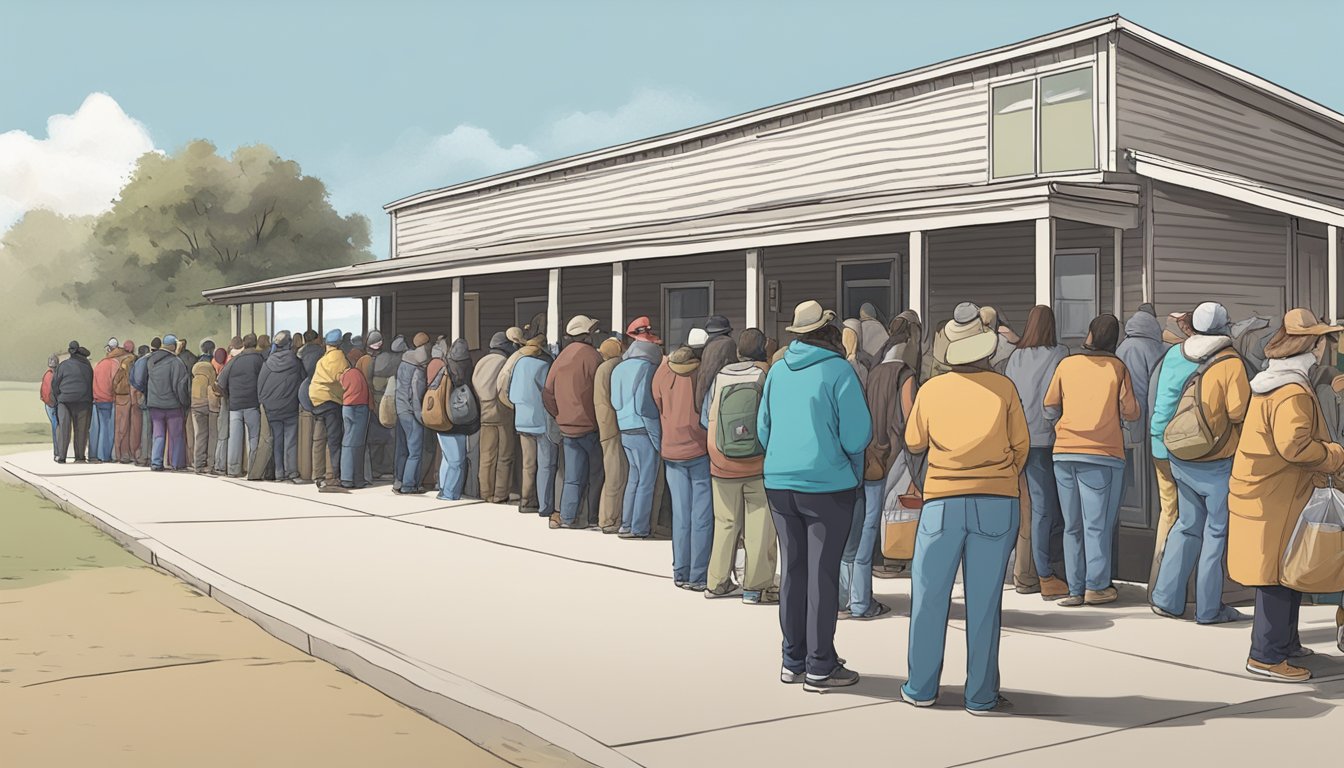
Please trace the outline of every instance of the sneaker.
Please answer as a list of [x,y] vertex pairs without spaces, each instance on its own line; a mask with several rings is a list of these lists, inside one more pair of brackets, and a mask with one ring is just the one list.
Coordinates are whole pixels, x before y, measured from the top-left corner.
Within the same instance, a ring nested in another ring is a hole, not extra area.
[[554,513],[549,516],[549,529],[559,529],[562,525],[560,513]]
[[707,592],[707,584],[703,583],[690,583],[684,585],[683,589],[694,592]]
[[640,540],[649,538],[649,534],[637,534],[632,531],[626,531],[624,532],[618,533],[618,538],[630,540]]
[[861,680],[858,673],[847,669],[842,665],[837,665],[830,675],[824,678],[816,678],[810,675],[806,675],[803,685],[804,691],[823,693],[828,690],[851,686],[856,684]]
[[1309,670],[1293,666],[1286,661],[1271,665],[1248,658],[1245,669],[1251,673],[1272,680],[1283,682],[1305,682],[1311,679],[1312,674]]
[[1250,621],[1252,617],[1230,606],[1224,606],[1218,618],[1213,621],[1207,622],[1198,622],[1199,624],[1208,626],[1229,623]]
[[613,535],[618,534],[620,530],[619,526],[606,526],[601,528],[601,533],[608,535]]
[[349,493],[349,489],[337,484],[332,484],[328,483],[323,485],[319,489],[319,493]]
[[586,530],[587,526],[581,523],[577,522],[566,523],[562,521],[558,527],[561,529],[570,530]]
[[1013,714],[1014,706],[1010,700],[1000,695],[992,706],[986,709],[973,709],[967,706],[967,712],[976,716],[986,716],[1008,714]]
[[807,676],[803,673],[796,673],[792,672],[786,668],[781,668],[780,679],[782,683],[789,684],[802,684]]
[[674,586],[679,589],[685,589],[688,582],[678,580],[674,580]]
[[869,608],[864,614],[851,616],[854,620],[865,621],[875,619],[892,612],[890,607],[877,601],[873,601]]
[[730,581],[713,588],[705,590],[704,595],[707,599],[712,599],[732,597],[738,595],[741,591],[740,586]]
[[915,699],[906,692],[903,685],[900,692],[902,701],[917,708],[926,708],[931,707],[936,703],[936,699],[924,700],[923,701]]
[[1068,585],[1064,580],[1054,576],[1046,576],[1041,579],[1040,586],[1040,594],[1043,600],[1048,601],[1056,601],[1064,598],[1069,595]]
[[1035,594],[1041,592],[1041,587],[1039,583],[1031,585],[1025,585],[1019,584],[1015,585],[1015,591],[1019,594]]
[[1157,615],[1166,618],[1178,620],[1182,620],[1183,616],[1174,614],[1163,609],[1155,605],[1150,605],[1152,612]]
[[1101,605],[1115,602],[1118,598],[1118,590],[1113,586],[1109,586],[1101,590],[1086,590],[1084,601],[1086,605]]
[[779,596],[778,591],[774,589],[763,591],[743,591],[742,603],[749,605],[775,605],[779,603]]
[[1077,607],[1085,605],[1085,598],[1081,595],[1070,595],[1058,601],[1058,605],[1066,607]]

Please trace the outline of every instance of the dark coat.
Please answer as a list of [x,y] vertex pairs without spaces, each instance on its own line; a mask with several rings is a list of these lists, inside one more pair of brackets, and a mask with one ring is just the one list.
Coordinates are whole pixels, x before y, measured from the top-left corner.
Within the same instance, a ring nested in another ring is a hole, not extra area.
[[299,392],[299,405],[305,411],[312,412],[314,408],[309,391],[310,385],[317,366],[325,350],[324,344],[315,342],[306,344],[298,351],[298,358],[302,366],[303,376]]
[[146,406],[151,409],[184,409],[189,407],[191,403],[190,385],[191,377],[186,365],[177,357],[166,350],[161,349],[152,352],[147,363],[148,375],[148,392],[146,398]]
[[265,361],[258,378],[257,393],[260,406],[264,408],[268,419],[279,419],[283,420],[297,417],[299,408],[299,392],[303,379],[303,367],[299,358],[289,349],[275,351]]
[[221,373],[217,386],[228,400],[231,411],[259,408],[258,391],[258,382],[262,366],[265,361],[256,349],[241,353],[231,361]]
[[738,361],[736,344],[730,335],[724,334],[710,339],[706,344],[701,354],[701,361],[695,391],[695,400],[697,413],[701,407],[714,379],[724,366]]
[[81,348],[59,364],[53,376],[51,390],[57,403],[63,403],[69,405],[91,405],[93,401],[93,370],[87,351]]

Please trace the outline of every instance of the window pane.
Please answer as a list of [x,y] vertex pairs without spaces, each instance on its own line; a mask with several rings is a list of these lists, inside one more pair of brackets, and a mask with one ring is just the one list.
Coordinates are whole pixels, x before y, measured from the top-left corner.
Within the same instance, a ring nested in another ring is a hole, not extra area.
[[891,290],[889,282],[879,285],[873,285],[874,281],[867,281],[857,284],[853,283],[847,284],[844,288],[844,300],[842,306],[841,319],[857,319],[860,313],[860,309],[864,303],[871,303],[877,308],[880,320],[888,322],[892,315],[890,306]]
[[1033,174],[1035,170],[1033,119],[1033,83],[1029,81],[994,88],[992,94],[992,120],[993,176],[997,178]]
[[539,325],[544,327],[547,310],[547,300],[543,298],[523,298],[515,301],[515,325],[520,328],[525,328],[540,314]]
[[1095,254],[1057,254],[1055,259],[1054,302],[1060,338],[1081,339],[1086,337],[1089,324],[1098,312],[1097,301],[1098,280]]
[[704,326],[712,312],[710,297],[710,288],[706,286],[694,286],[692,287],[666,288],[665,293],[668,316],[665,323],[665,340],[671,349],[685,344],[692,328]]
[[1095,168],[1095,161],[1093,86],[1093,69],[1087,68],[1044,77],[1040,79],[1041,169],[1042,173]]
[[880,262],[841,263],[841,275],[843,281],[862,280],[889,280],[891,273],[891,261],[878,261]]

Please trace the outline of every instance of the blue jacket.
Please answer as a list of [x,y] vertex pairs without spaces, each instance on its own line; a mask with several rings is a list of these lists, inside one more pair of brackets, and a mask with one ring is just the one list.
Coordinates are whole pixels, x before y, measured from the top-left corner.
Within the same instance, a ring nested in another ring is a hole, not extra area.
[[828,493],[855,489],[862,483],[864,452],[871,438],[871,418],[858,377],[851,365],[836,352],[799,341],[792,341],[780,365],[771,366],[765,382],[758,421],[758,436],[765,449],[764,476],[766,488],[811,493]]
[[516,363],[510,383],[508,396],[515,406],[515,427],[518,432],[531,435],[541,435],[546,433],[549,414],[545,410],[542,401],[542,391],[552,362],[545,356],[523,356]]
[[661,428],[660,415],[652,397],[652,380],[662,357],[661,350],[654,344],[644,341],[634,341],[623,355],[623,361],[615,367],[612,374],[611,391],[612,404],[617,414],[618,428],[622,431],[643,430],[647,432],[655,448],[661,449]]
[[147,371],[148,362],[150,355],[146,354],[138,358],[132,365],[129,376],[130,384],[143,395],[147,393],[148,384]]

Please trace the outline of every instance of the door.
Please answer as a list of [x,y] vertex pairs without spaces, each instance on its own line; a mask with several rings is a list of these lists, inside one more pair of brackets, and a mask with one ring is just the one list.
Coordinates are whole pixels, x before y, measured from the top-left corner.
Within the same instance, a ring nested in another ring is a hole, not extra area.
[[1327,260],[1327,244],[1324,238],[1298,233],[1296,239],[1294,270],[1294,306],[1308,309],[1318,317],[1324,317],[1328,312],[1327,283],[1328,279]]

